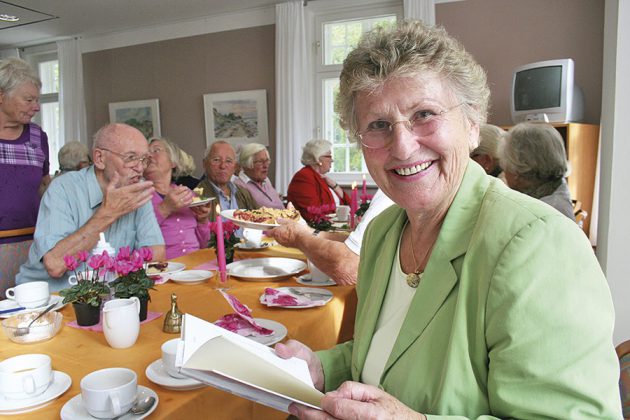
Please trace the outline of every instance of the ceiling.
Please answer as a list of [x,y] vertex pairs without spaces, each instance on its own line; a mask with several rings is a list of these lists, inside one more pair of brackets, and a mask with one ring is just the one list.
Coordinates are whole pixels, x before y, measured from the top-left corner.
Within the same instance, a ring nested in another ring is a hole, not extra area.
[[198,19],[203,17],[261,7],[268,7],[286,0],[77,0],[10,0],[0,2],[0,13],[19,16],[20,22],[0,22],[0,49],[40,44],[74,36],[93,36],[133,29],[163,23]]

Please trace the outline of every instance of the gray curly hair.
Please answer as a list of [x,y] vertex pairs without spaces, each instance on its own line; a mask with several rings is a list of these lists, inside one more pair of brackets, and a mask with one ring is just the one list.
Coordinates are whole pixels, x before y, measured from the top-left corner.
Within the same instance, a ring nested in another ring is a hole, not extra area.
[[30,82],[37,87],[38,90],[41,89],[42,84],[40,79],[32,67],[25,61],[21,59],[12,57],[0,61],[0,91],[9,96],[11,95],[13,90],[23,83]]

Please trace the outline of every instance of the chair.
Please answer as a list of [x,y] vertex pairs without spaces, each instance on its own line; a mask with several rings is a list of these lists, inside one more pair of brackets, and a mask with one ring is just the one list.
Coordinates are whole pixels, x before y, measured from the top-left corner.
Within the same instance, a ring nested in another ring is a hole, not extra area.
[[[0,296],[4,297],[6,289],[15,286],[15,277],[18,272],[21,265],[26,262],[32,239],[20,242],[0,244]],[[33,234],[35,230],[34,226],[33,227],[5,230],[0,231],[0,238],[7,238],[16,237]]]
[[20,236],[33,234],[35,230],[35,227],[26,227],[28,228],[24,228],[7,230],[0,231],[0,238],[4,238]]
[[623,414],[626,419],[630,418],[630,339],[616,346],[616,350],[620,363],[620,379],[619,383]]

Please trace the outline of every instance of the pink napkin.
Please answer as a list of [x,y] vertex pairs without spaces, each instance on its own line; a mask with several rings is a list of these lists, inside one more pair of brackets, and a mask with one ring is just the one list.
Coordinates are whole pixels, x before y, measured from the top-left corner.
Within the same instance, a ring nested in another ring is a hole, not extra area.
[[[98,324],[90,326],[79,326],[76,321],[77,320],[66,323],[66,325],[70,327],[75,328],[93,331],[99,332],[103,332],[102,323],[102,317],[101,320]],[[164,314],[160,312],[154,312],[148,311],[146,320],[142,321],[141,324],[144,324],[160,317]]]
[[220,291],[221,293],[231,306],[236,312],[231,314],[225,315],[214,323],[216,325],[235,333],[244,336],[267,336],[273,334],[273,330],[266,329],[258,324],[251,315],[251,311],[247,306],[243,304],[235,297],[221,290]]
[[306,297],[293,294],[288,291],[271,288],[266,288],[264,293],[261,299],[261,303],[271,307],[276,306],[283,307],[306,306],[310,307],[315,306],[322,306],[326,304],[327,300],[322,300],[310,299]]

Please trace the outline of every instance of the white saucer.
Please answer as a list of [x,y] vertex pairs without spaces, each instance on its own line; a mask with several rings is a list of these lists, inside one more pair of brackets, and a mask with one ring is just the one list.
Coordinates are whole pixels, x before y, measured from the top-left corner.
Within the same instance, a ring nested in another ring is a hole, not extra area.
[[279,342],[285,338],[288,332],[287,328],[282,324],[278,322],[272,320],[259,318],[254,318],[257,324],[263,327],[268,329],[273,330],[273,334],[266,336],[247,336],[247,338],[257,342],[264,345],[270,346]]
[[[35,308],[29,308],[8,313],[0,314],[0,318],[8,318],[15,315],[20,314],[37,311],[39,311],[46,308],[49,304],[56,303],[54,310],[59,310],[67,304],[62,303],[63,301],[63,297],[56,295],[51,295],[49,301],[45,303],[45,304]],[[19,306],[14,300],[10,299],[0,300],[0,310],[7,310],[19,307]]]
[[191,378],[174,378],[167,373],[165,368],[161,359],[158,359],[146,367],[145,373],[148,379],[152,382],[164,388],[179,391],[183,391],[195,389],[206,386],[205,384]]
[[[60,414],[62,420],[94,420],[94,417],[89,414],[83,405],[81,393],[80,393],[68,401],[62,408]],[[140,415],[136,415],[129,413],[117,418],[121,420],[140,420],[150,415],[156,408],[159,402],[158,394],[149,388],[139,385],[138,386],[138,391],[137,398],[141,399],[147,397],[151,396],[155,398],[156,402],[148,412]]]
[[338,284],[333,280],[331,279],[330,278],[323,282],[315,282],[311,280],[310,272],[306,274],[300,276],[296,279],[297,283],[303,284],[303,285],[316,287],[329,286],[334,286]]
[[36,410],[47,405],[64,393],[71,385],[72,379],[66,373],[58,371],[53,371],[53,381],[44,393],[32,398],[22,399],[16,400],[6,399],[0,395],[0,415],[20,414]]
[[238,243],[234,245],[234,247],[240,250],[247,251],[253,251],[262,250],[267,248],[271,246],[272,244],[268,242],[263,242],[258,246],[251,246],[246,243]]
[[170,275],[169,278],[171,281],[182,284],[197,284],[201,283],[206,282],[215,275],[215,272],[206,270],[184,270]]

